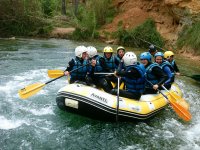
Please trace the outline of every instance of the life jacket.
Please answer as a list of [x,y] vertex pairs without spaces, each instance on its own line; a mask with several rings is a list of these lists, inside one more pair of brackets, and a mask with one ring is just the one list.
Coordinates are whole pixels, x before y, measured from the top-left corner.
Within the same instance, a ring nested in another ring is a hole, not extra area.
[[109,59],[104,56],[105,62],[107,67],[112,70],[115,71],[115,68],[116,70],[118,66],[115,64],[115,59],[112,55],[110,59],[109,57]]
[[157,84],[159,81],[159,79],[152,73],[152,69],[155,67],[160,67],[157,63],[153,63],[151,64],[146,68],[146,72],[145,76],[146,78],[149,82],[146,82],[145,85],[147,88],[153,88],[151,84],[149,83],[150,81],[153,85]]
[[172,65],[173,69],[174,68],[175,62],[175,60],[171,60],[173,61],[169,63]]
[[164,69],[164,67],[167,66],[169,67],[171,72],[172,76],[170,80],[171,83],[174,82],[175,75],[173,66],[167,61],[163,61],[162,64],[159,65],[163,71]]
[[76,79],[75,80],[81,79],[79,80],[84,80],[88,70],[86,64],[87,66],[88,61],[87,60],[83,60],[83,62],[82,64],[78,58],[73,59],[74,61],[74,67],[73,65],[72,70],[76,69],[82,66],[85,66],[77,70],[70,73],[71,79],[72,80]]
[[145,73],[146,71],[143,64],[137,63],[138,64],[127,66],[125,70],[127,72],[128,72],[134,68],[135,69],[140,73],[141,77],[136,79],[131,78],[131,79],[127,77],[123,77],[124,82],[125,80],[126,89],[127,91],[135,93],[141,93],[141,95],[144,91],[145,85]]
[[96,60],[96,64],[94,70],[94,72],[102,72],[103,70],[102,65],[101,67],[100,60],[101,56],[98,56],[94,59]]
[[117,61],[120,62],[122,58],[120,57],[118,56],[120,55],[116,55],[114,56]]

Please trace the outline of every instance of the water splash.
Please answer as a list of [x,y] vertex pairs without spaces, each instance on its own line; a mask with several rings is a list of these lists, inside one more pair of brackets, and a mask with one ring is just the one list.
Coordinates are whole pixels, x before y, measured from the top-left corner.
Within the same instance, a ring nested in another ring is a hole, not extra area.
[[4,117],[5,116],[0,116],[0,129],[8,130],[11,129],[17,128],[21,126],[23,124],[29,124],[23,120],[10,120]]

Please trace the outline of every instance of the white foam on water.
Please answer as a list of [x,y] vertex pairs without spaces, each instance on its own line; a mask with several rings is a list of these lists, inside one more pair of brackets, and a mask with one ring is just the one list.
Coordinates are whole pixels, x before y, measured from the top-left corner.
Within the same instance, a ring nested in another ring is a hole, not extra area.
[[183,98],[188,102],[190,106],[190,110],[189,110],[192,116],[192,119],[188,124],[184,125],[183,123],[179,122],[179,126],[176,125],[178,124],[173,125],[177,127],[176,131],[177,130],[181,135],[181,139],[184,140],[185,144],[181,145],[179,145],[179,149],[186,150],[190,149],[195,150],[200,150],[200,109],[199,111],[200,104],[200,100],[199,95],[198,88],[192,85],[187,85],[187,82],[181,81],[183,80],[178,80],[178,82],[177,82],[181,89],[183,93]]
[[5,116],[0,116],[0,129],[8,130],[11,129],[17,128],[21,126],[23,124],[29,124],[23,120],[10,120],[4,117]]
[[30,107],[28,108],[23,108],[25,111],[30,112],[34,115],[36,116],[51,115],[55,115],[55,113],[53,111],[53,107],[51,106],[50,106],[43,108],[31,109]]
[[190,149],[195,150],[199,150],[200,148],[200,122],[199,117],[200,119],[200,115],[199,113],[197,114],[192,114],[193,116],[192,120],[189,124],[188,128],[184,130],[182,130],[183,134],[183,139],[186,139],[183,141],[186,141],[187,145],[183,146],[182,144],[180,147],[181,149],[186,150]]
[[36,78],[43,79],[44,81],[44,77],[46,79],[48,78],[47,69],[39,69],[37,70],[31,70],[27,72],[20,73],[20,74],[13,77],[14,79],[14,81],[23,81],[32,80]]
[[[21,73],[17,75],[9,77],[12,79],[4,84],[0,85],[0,92],[3,92],[5,97],[10,98],[8,97],[19,98],[18,94],[18,90],[19,90],[25,87],[35,83],[44,83],[49,80],[47,73],[47,69],[41,69],[39,70],[32,70],[27,72]],[[45,94],[49,92],[42,89],[38,94]],[[36,82],[34,81],[37,80]]]

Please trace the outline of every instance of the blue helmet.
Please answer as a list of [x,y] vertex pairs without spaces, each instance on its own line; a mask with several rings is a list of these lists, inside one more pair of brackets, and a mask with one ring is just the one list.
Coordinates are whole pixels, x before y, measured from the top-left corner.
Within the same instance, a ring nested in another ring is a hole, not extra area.
[[151,60],[151,54],[148,52],[144,52],[140,54],[140,59],[144,59],[148,60],[149,63]]
[[158,52],[153,56],[156,58],[158,56],[164,57],[164,54],[162,52]]

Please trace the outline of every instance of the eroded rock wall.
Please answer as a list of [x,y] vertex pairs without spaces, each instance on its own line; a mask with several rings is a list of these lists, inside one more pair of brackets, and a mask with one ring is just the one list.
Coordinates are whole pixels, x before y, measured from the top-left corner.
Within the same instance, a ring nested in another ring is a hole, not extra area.
[[160,33],[165,39],[168,42],[172,43],[177,40],[178,36],[178,33],[183,29],[181,28],[185,25],[191,25],[193,22],[200,21],[200,0],[114,0],[114,4],[118,9],[120,13],[114,19],[112,23],[105,26],[104,26],[103,30],[105,30],[109,32],[116,31],[119,21],[123,22],[123,27],[126,29],[135,27],[140,24],[144,22],[147,18],[152,18],[154,19],[156,23],[157,29]]

